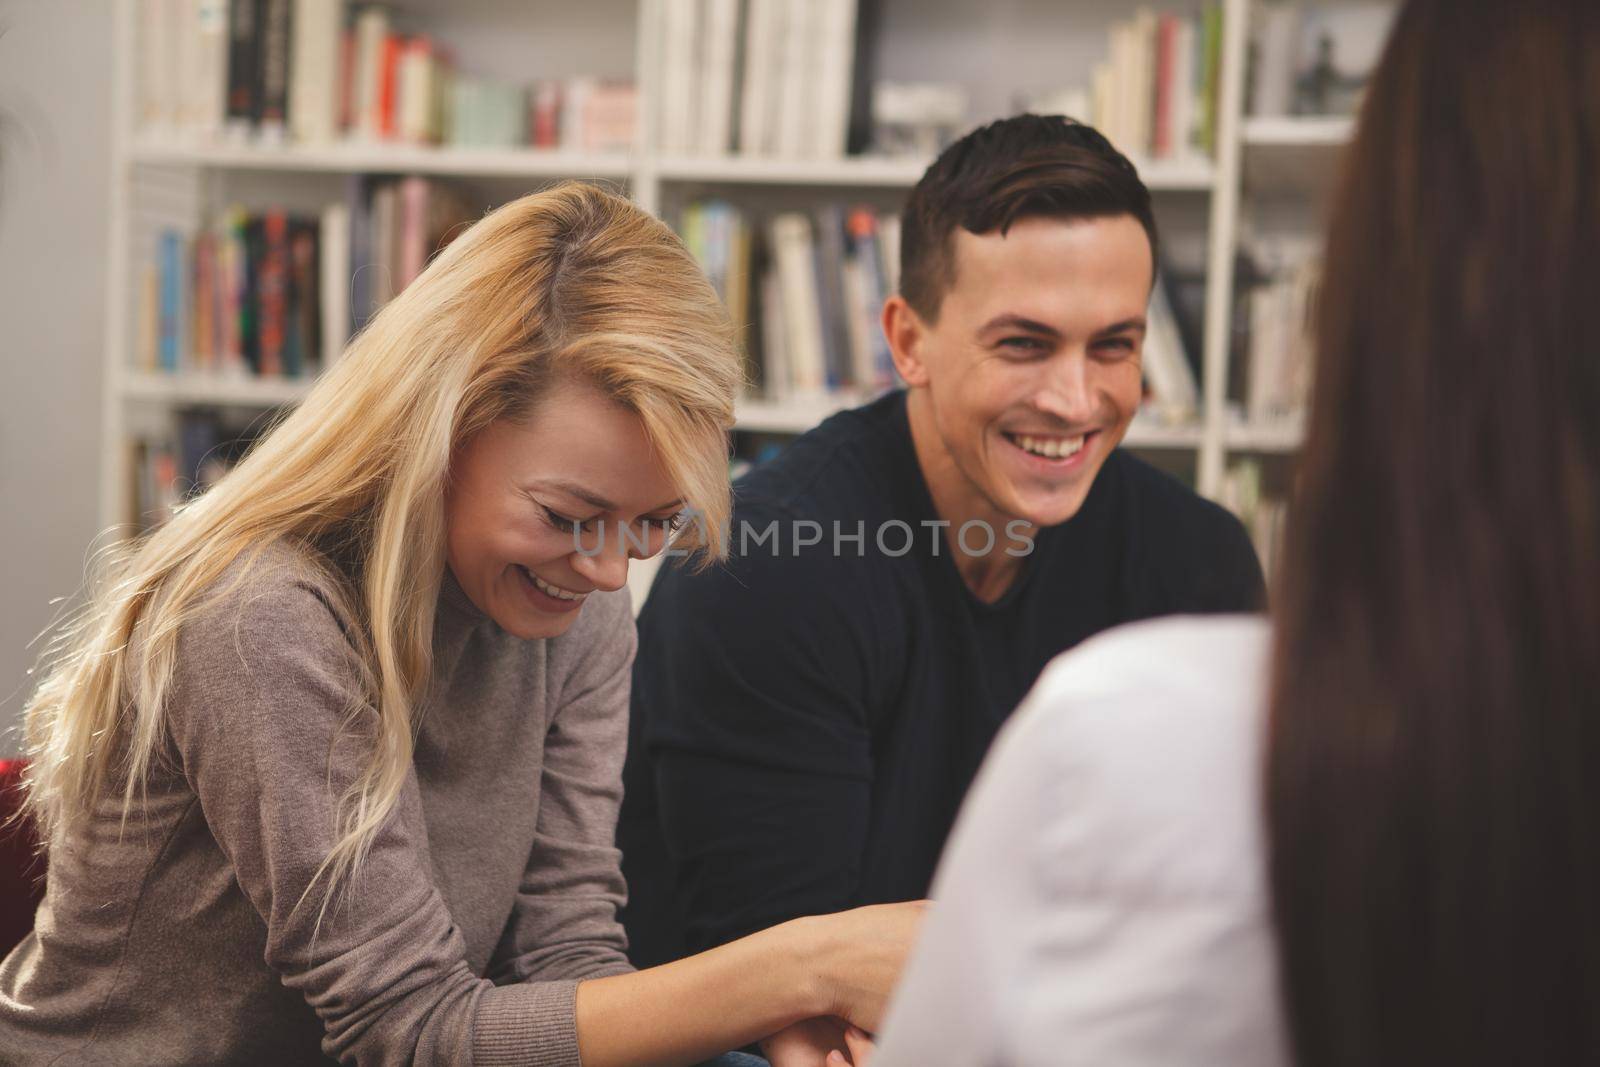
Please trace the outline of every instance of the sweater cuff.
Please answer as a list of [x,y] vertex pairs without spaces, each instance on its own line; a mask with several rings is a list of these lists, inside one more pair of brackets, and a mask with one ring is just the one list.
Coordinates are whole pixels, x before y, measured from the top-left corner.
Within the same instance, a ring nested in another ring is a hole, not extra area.
[[576,980],[516,984],[489,989],[481,996],[476,1010],[472,1043],[472,1067],[581,1067],[576,1028]]

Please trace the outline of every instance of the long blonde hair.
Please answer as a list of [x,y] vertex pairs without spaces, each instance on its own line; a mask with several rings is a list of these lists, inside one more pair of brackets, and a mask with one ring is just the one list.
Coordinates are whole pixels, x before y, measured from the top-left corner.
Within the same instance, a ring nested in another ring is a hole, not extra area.
[[552,374],[580,375],[639,416],[661,463],[699,519],[691,539],[708,559],[715,556],[730,513],[725,447],[741,371],[730,322],[710,286],[671,229],[630,203],[593,185],[567,183],[511,202],[481,219],[438,256],[416,280],[377,314],[305,399],[231,472],[150,535],[127,546],[82,610],[61,627],[46,654],[46,674],[25,708],[28,806],[48,843],[120,791],[124,820],[162,752],[163,720],[180,628],[208,602],[226,568],[240,560],[239,575],[273,541],[337,546],[354,561],[349,609],[358,620],[364,706],[352,710],[372,717],[374,747],[364,771],[339,804],[336,842],[320,871],[336,886],[359,867],[375,835],[395,807],[411,764],[416,708],[430,673],[434,610],[444,565],[444,503],[451,457],[462,444],[495,420],[525,415]]

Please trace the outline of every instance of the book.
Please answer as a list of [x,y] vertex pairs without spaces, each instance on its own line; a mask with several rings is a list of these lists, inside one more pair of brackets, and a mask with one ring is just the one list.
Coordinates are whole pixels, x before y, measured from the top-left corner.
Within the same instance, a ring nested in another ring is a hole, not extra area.
[[703,39],[704,62],[700,70],[700,94],[695,149],[701,155],[722,155],[730,150],[732,142],[734,86],[740,11],[740,0],[704,0]]
[[292,19],[293,36],[291,54],[288,109],[292,135],[298,143],[327,144],[336,140],[342,127],[341,104],[341,70],[344,48],[342,0],[294,0]]
[[352,297],[350,287],[351,265],[351,227],[350,210],[347,203],[330,203],[321,212],[319,234],[319,287],[321,339],[321,362],[324,367],[330,367],[337,361],[350,337]]
[[740,113],[738,125],[738,147],[741,154],[755,156],[769,155],[774,151],[778,101],[776,77],[781,67],[781,22],[784,0],[748,0],[745,28],[744,59],[741,72]]
[[257,15],[264,0],[231,0],[228,15],[228,28],[226,121],[231,132],[241,136],[252,131],[259,115],[259,84],[257,79],[258,39],[262,29]]
[[259,49],[256,69],[258,78],[257,133],[269,143],[281,143],[287,138],[288,118],[288,96],[291,7],[290,0],[256,0],[261,6],[261,30],[258,40]]

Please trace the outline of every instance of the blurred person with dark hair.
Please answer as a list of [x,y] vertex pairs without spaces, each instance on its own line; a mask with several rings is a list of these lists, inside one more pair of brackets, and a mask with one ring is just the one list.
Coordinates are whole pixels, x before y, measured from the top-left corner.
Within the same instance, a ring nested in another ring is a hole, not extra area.
[[1413,0],[1401,12],[1369,89],[1332,212],[1317,326],[1314,399],[1271,619],[1150,621],[1099,637],[1053,664],[997,744],[964,809],[934,888],[935,904],[892,1008],[879,1055],[852,1034],[857,1066],[1119,1064],[1375,1067],[1597,1064],[1600,1053],[1600,475],[1600,7],[1588,0]]
[[[1165,614],[1251,610],[1262,600],[1261,570],[1244,530],[1230,514],[1118,448],[1142,397],[1141,350],[1158,244],[1149,195],[1132,165],[1091,128],[1062,118],[1022,115],[977,129],[945,151],[916,186],[903,213],[902,292],[886,301],[882,324],[906,389],[830,419],[738,484],[728,563],[704,574],[665,570],[642,614],[620,840],[632,901],[625,915],[635,962],[668,960],[792,917],[924,896],[959,805],[996,731],[1054,655],[1115,624]],[[843,1047],[841,1028],[818,1024],[766,1044],[777,1064],[819,1064],[828,1047]]]

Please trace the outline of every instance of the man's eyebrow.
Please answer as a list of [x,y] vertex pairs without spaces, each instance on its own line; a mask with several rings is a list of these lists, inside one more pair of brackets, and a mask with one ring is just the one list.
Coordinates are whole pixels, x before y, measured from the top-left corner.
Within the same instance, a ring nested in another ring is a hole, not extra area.
[[1147,327],[1146,319],[1142,316],[1138,316],[1120,321],[1097,331],[1092,335],[1092,339],[1100,339],[1130,330],[1137,330],[1144,332]]
[[984,324],[978,331],[980,335],[1001,329],[1014,329],[1058,339],[1060,332],[1047,324],[1036,321],[1014,313],[1004,313],[994,317]]

